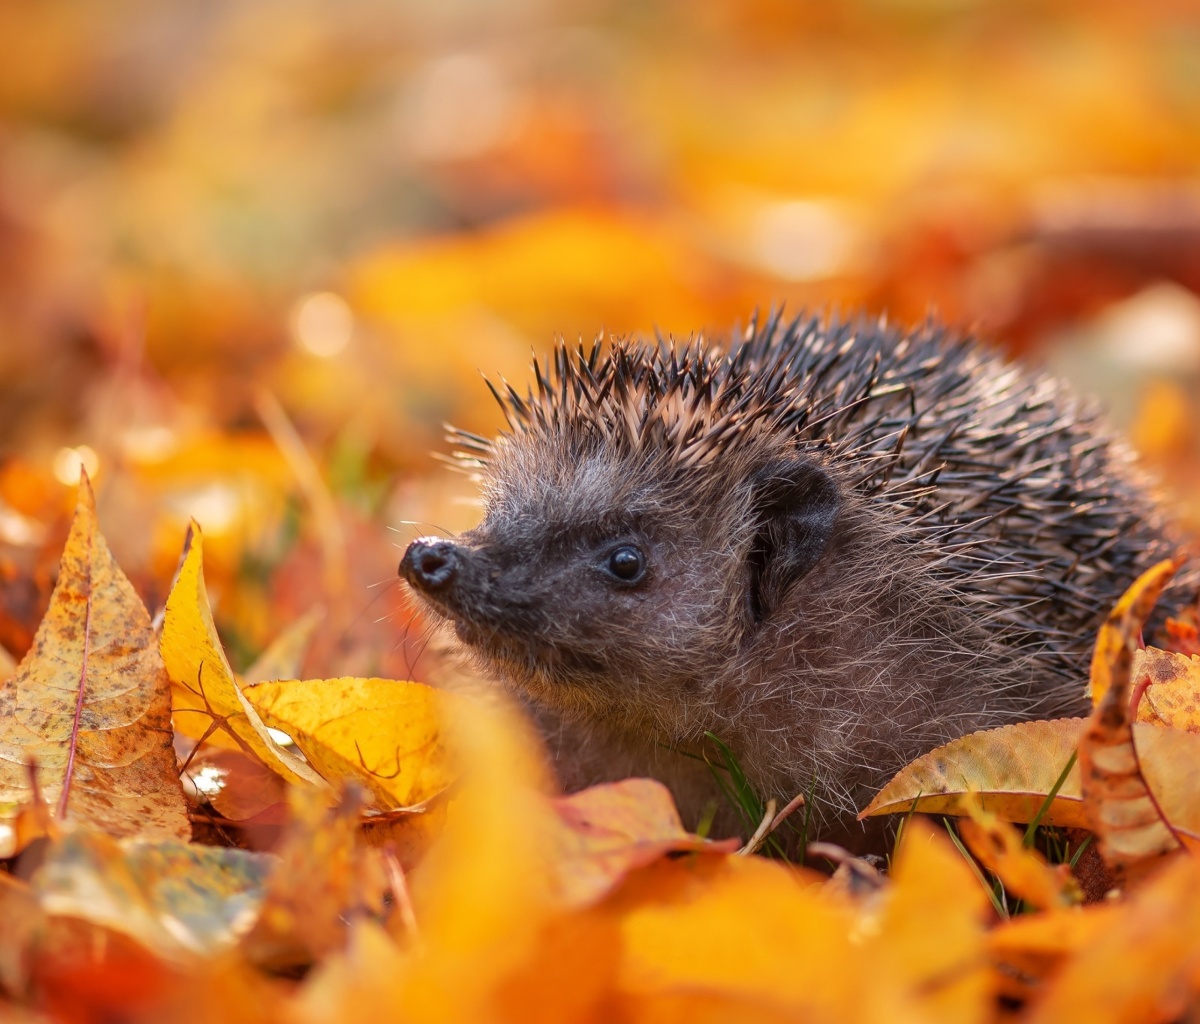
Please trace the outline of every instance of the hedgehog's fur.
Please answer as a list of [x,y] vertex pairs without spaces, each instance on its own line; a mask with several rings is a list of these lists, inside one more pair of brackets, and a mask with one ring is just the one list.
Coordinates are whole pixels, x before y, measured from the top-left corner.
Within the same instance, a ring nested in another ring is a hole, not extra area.
[[[493,388],[511,428],[494,441],[459,432],[460,457],[482,480],[486,519],[456,545],[435,542],[453,557],[454,579],[437,592],[401,567],[434,611],[452,620],[468,649],[539,711],[567,786],[636,774],[656,775],[672,785],[687,822],[694,825],[716,792],[698,753],[709,731],[731,746],[758,792],[785,800],[817,783],[817,812],[840,826],[905,761],[955,736],[1012,720],[1080,712],[1094,628],[1139,570],[1174,552],[1175,542],[1123,448],[1062,384],[1006,365],[968,338],[952,337],[932,325],[907,334],[876,323],[771,318],[731,345],[624,342],[573,348],[560,343],[528,394]],[[606,551],[628,540],[648,553],[647,578],[635,586],[619,586],[601,572]]]

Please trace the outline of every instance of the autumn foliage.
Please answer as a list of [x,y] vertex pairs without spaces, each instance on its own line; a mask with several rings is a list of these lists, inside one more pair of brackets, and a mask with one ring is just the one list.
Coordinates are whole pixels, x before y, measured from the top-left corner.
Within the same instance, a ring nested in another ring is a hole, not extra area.
[[871,862],[815,841],[789,862],[772,829],[804,829],[805,800],[762,808],[757,832],[722,842],[685,832],[666,788],[637,778],[562,796],[529,722],[440,649],[394,579],[398,549],[420,533],[458,532],[475,521],[472,485],[436,467],[443,422],[488,435],[502,423],[476,371],[517,379],[555,335],[730,332],[759,309],[857,309],[911,323],[933,312],[1100,394],[1194,534],[1200,527],[1200,42],[1187,2],[935,0],[393,3],[0,0],[0,1019],[25,1022],[704,1021],[1177,1021],[1197,1018],[1200,988],[1200,611],[1169,608],[1163,649],[1145,645],[1143,626],[1178,564],[1166,561],[1134,581],[1095,637],[1088,718],[1024,723],[963,737],[908,764],[862,811],[894,832],[887,858]]
[[[1171,1020],[1200,996],[1200,863],[1189,851],[1200,839],[1200,802],[1189,782],[1200,755],[1195,714],[1200,678],[1191,658],[1138,647],[1138,635],[1174,564],[1159,564],[1133,586],[1099,633],[1091,683],[1096,709],[1091,719],[1030,723],[972,735],[930,753],[902,771],[864,812],[906,814],[887,875],[842,854],[832,877],[685,833],[664,787],[638,778],[555,798],[527,726],[502,704],[441,693],[417,682],[356,678],[245,682],[229,667],[205,595],[201,533],[190,529],[158,635],[100,533],[86,475],[49,608],[28,655],[6,683],[0,830],[12,870],[0,878],[0,980],[7,998],[55,1018],[353,1020],[372,1010],[414,1020],[882,1019],[987,1020],[1018,1011],[1028,1020],[1055,1020],[1088,1004],[1098,1020]],[[1112,899],[1086,905],[1072,869],[1089,838],[1056,866],[1030,843],[1036,824],[1087,825],[1101,852]],[[235,837],[276,830],[270,854],[240,848]],[[961,815],[960,838],[932,826],[919,811]],[[1144,724],[1130,685],[1140,680],[1140,698],[1162,694]],[[191,841],[189,817],[217,841]],[[171,716],[183,764],[171,757]]]

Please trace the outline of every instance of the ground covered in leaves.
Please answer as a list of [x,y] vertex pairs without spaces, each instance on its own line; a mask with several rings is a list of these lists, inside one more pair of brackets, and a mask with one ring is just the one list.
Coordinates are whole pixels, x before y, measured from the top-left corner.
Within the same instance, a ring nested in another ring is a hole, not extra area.
[[882,865],[811,843],[803,864],[779,859],[769,830],[803,821],[804,806],[762,807],[738,785],[736,751],[714,749],[716,771],[747,818],[743,840],[717,843],[683,831],[667,791],[647,779],[557,795],[525,721],[440,656],[394,578],[399,552],[412,537],[473,524],[472,486],[437,467],[443,421],[488,435],[501,423],[477,370],[519,380],[556,334],[728,332],[759,308],[861,309],[911,323],[934,311],[1100,393],[1194,531],[1200,526],[1200,36],[1188,4],[966,1],[501,2],[50,0],[0,9],[0,1018],[33,1021],[603,1021],[1179,1021],[1200,1007],[1200,641],[1195,614],[1172,608],[1169,651],[1144,648],[1139,629],[1176,566],[1165,562],[1135,582],[1095,640],[1091,718],[1023,724],[963,738],[908,765],[863,812],[895,821],[900,837]]

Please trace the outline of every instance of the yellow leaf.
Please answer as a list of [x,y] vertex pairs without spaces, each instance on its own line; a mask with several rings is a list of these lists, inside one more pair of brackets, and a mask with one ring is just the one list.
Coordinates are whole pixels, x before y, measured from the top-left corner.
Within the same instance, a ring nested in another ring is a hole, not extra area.
[[825,896],[815,876],[761,858],[729,856],[662,860],[634,873],[604,907],[618,916],[622,935],[622,960],[617,982],[620,994],[636,1000],[689,995],[741,1001],[775,1014],[786,1010],[808,1019],[832,1021],[854,1019],[854,1012],[864,995],[863,976],[853,968],[865,961],[850,939],[856,920],[850,909]]
[[214,626],[203,577],[203,546],[200,528],[193,522],[185,539],[184,558],[166,605],[160,643],[162,657],[172,682],[173,717],[181,733],[199,739],[212,727],[224,731],[243,751],[250,753],[288,781],[328,788],[319,775],[303,760],[277,743],[269,734],[254,708],[247,702],[224,653]]
[[1142,778],[1155,805],[1177,839],[1192,850],[1200,852],[1200,734],[1138,723],[1133,726],[1133,736]]
[[1138,648],[1141,629],[1166,585],[1179,567],[1180,561],[1166,559],[1147,570],[1133,583],[1117,603],[1100,629],[1093,653],[1089,691],[1094,707],[1098,707],[1112,685],[1124,678],[1127,696],[1129,677],[1133,657]]
[[[1086,719],[1063,719],[1015,724],[971,734],[936,749],[907,765],[880,791],[859,817],[915,811],[933,814],[964,814],[971,794],[978,794],[979,805],[1002,820],[1028,823],[1036,815],[1073,754]],[[1073,768],[1041,820],[1046,824],[1074,827],[1086,827],[1078,769]]]
[[262,682],[245,688],[244,695],[269,725],[290,734],[316,770],[328,781],[354,780],[369,789],[380,809],[391,810],[421,804],[443,791],[454,778],[447,753],[443,725],[444,710],[451,696],[419,683],[381,679],[350,677],[324,680]]
[[16,841],[10,824],[19,806],[31,798],[29,763],[36,762],[38,786],[57,819],[90,824],[113,835],[139,835],[148,838],[186,837],[191,834],[171,743],[169,685],[155,643],[149,615],[99,533],[91,487],[85,476],[79,487],[78,502],[49,607],[29,651],[14,675],[0,686],[0,857],[13,854]]
[[[966,860],[947,838],[919,816],[906,822],[891,875],[893,881],[871,939],[863,951],[864,960],[872,965],[871,974],[884,982],[871,992],[870,1011],[861,1020],[924,1019],[944,1021],[975,1021],[982,1020],[990,998],[989,972],[985,954],[984,924],[989,914],[988,899]],[[908,1014],[890,1013],[888,988],[893,999],[902,998],[911,1008]]]

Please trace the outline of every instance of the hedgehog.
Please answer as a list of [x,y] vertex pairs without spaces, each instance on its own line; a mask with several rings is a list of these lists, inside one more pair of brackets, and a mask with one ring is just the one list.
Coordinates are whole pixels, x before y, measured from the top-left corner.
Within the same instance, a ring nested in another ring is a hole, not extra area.
[[1123,444],[1104,429],[1096,409],[1056,379],[1011,365],[978,341],[930,322],[908,331],[878,321],[773,314],[728,343],[625,340],[556,347],[527,392],[488,383],[508,422],[495,440],[458,430],[456,459],[482,483],[483,520],[458,538],[422,537],[407,546],[399,574],[485,672],[519,696],[538,721],[559,779],[567,790],[631,776],[655,777],[669,786],[689,827],[717,814],[715,831],[745,830],[720,799],[712,740],[727,748],[755,793],[782,801],[807,793],[813,833],[856,849],[865,842],[854,813],[906,762],[954,738],[1009,722],[1082,713],[1089,653],[1099,622],[1140,570],[1175,552],[1180,541]]

